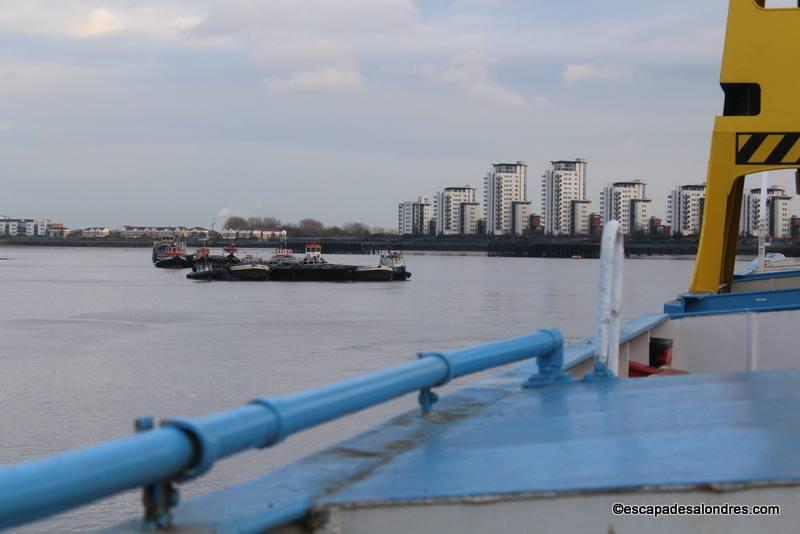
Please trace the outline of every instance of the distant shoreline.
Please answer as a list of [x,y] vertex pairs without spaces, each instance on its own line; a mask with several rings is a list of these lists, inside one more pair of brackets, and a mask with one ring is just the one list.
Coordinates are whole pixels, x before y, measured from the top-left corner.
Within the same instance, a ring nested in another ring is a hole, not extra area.
[[[286,245],[297,253],[302,253],[307,242],[319,242],[326,254],[375,254],[388,250],[406,251],[411,254],[440,253],[459,255],[482,255],[506,257],[573,258],[599,258],[599,244],[586,239],[502,238],[491,239],[484,237],[471,238],[455,236],[435,238],[370,237],[362,238],[288,238],[285,243],[278,240],[243,240],[187,241],[187,247],[200,247],[221,248],[233,244],[240,249],[275,248]],[[151,248],[153,243],[151,238],[28,238],[0,238],[0,246],[71,247],[100,248]],[[697,254],[698,241],[688,240],[629,240],[624,244],[627,257],[646,257],[673,256],[692,257]],[[771,252],[778,252],[790,257],[800,257],[800,244],[792,242],[779,242],[767,248]],[[757,253],[757,243],[750,241],[738,244],[737,255],[754,257]]]

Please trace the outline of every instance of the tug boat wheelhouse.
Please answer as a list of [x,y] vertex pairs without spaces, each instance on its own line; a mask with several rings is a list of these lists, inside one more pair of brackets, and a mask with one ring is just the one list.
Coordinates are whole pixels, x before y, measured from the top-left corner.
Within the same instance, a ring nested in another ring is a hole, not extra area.
[[295,256],[293,250],[285,245],[277,248],[269,261],[269,264],[297,264],[301,262],[301,260]]
[[170,239],[166,240],[161,240],[154,243],[152,254],[152,260],[155,266],[159,268],[165,268],[180,269],[192,267],[193,261],[193,256],[186,253],[186,243],[182,240],[177,240]]
[[405,261],[402,255],[399,251],[391,251],[381,255],[379,261],[379,265],[388,267],[392,269],[394,280],[406,280],[411,277],[411,273],[407,271]]

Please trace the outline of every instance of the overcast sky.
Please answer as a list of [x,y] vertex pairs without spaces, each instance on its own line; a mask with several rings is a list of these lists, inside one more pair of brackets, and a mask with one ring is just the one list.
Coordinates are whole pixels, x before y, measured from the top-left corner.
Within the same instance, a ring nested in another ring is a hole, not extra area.
[[483,176],[491,161],[529,161],[529,190],[536,193],[549,160],[582,157],[589,160],[589,193],[598,211],[599,189],[610,180],[644,179],[658,215],[664,215],[665,193],[677,183],[696,183],[705,180],[710,130],[723,101],[718,82],[727,0],[603,0],[118,0],[0,0],[0,213],[12,216],[46,216],[71,226],[139,224],[209,225],[229,214],[275,216],[291,222],[310,215],[328,224],[356,221],[394,228],[398,202],[451,185],[471,184],[481,189]]

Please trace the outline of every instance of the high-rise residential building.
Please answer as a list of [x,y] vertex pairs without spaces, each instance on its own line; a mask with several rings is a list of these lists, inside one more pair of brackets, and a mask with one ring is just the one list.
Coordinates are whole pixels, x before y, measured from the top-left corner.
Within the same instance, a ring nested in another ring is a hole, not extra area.
[[430,223],[433,217],[433,209],[429,198],[425,196],[419,196],[416,201],[409,201],[401,202],[398,207],[398,231],[400,235],[423,235],[429,233]]
[[439,235],[449,235],[461,233],[460,223],[461,219],[461,205],[465,203],[472,203],[476,202],[476,188],[467,185],[460,187],[448,187],[436,194],[434,207],[436,224],[436,233]]
[[571,202],[570,217],[570,235],[575,236],[585,236],[590,235],[590,219],[592,211],[591,200],[574,200]]
[[[791,237],[791,218],[790,213],[792,197],[787,195],[784,188],[779,186],[772,186],[767,189],[767,207],[766,220],[768,236],[775,238],[786,238]],[[757,236],[759,232],[761,188],[754,188],[744,193],[742,200],[739,231],[741,236]]]
[[494,163],[484,178],[484,213],[486,221],[486,229],[487,233],[496,235],[512,233],[512,202],[527,201],[527,163],[522,160],[515,163]]
[[480,207],[480,203],[476,202],[464,202],[460,205],[459,228],[459,234],[469,235],[478,233],[479,229],[479,223],[481,219]]
[[547,170],[543,176],[542,191],[542,214],[546,234],[553,235],[566,235],[571,233],[572,226],[572,201],[579,200],[586,200],[586,188],[587,162],[583,159],[551,161],[551,169]]
[[792,197],[787,195],[777,196],[772,198],[770,225],[769,229],[771,237],[778,239],[787,239],[791,237],[791,216],[789,210],[791,209]]
[[699,185],[683,185],[670,192],[667,199],[667,222],[671,227],[672,233],[686,236],[699,235],[702,224],[706,187],[704,183]]
[[631,200],[631,234],[645,234],[649,232],[649,225],[651,206],[651,199],[640,198]]
[[623,181],[611,183],[601,191],[601,212],[604,221],[615,220],[619,221],[624,235],[628,235],[638,230],[634,229],[635,209],[650,209],[643,203],[638,204],[634,201],[646,199],[646,184],[638,179],[633,181]]
[[532,203],[529,201],[513,201],[511,204],[511,223],[510,234],[517,236],[522,235],[529,228],[530,220],[530,216],[532,209]]

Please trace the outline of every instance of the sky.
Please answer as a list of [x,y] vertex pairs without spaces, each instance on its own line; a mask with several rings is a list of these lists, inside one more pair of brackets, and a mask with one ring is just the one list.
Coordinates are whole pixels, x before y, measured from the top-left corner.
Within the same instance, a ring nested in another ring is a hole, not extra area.
[[290,222],[311,216],[331,225],[354,221],[394,228],[398,202],[454,185],[470,184],[481,190],[483,177],[491,162],[526,160],[529,164],[529,191],[536,192],[550,160],[583,157],[589,160],[589,198],[599,211],[599,189],[611,180],[645,179],[655,215],[664,215],[666,193],[677,184],[704,182],[713,117],[721,112],[722,94],[718,84],[727,0],[604,0],[116,0],[0,0],[0,214],[22,217],[47,217],[72,226],[140,224],[220,226],[227,216],[274,216]]

